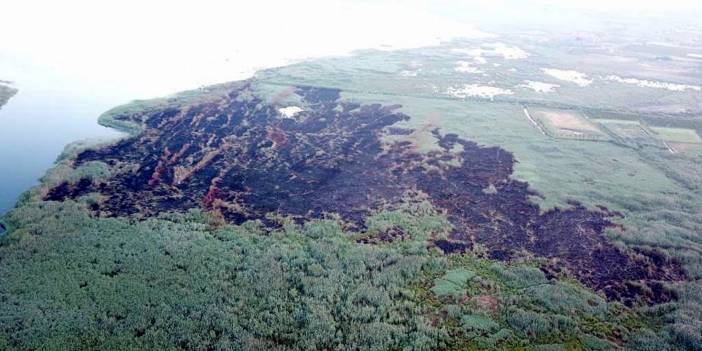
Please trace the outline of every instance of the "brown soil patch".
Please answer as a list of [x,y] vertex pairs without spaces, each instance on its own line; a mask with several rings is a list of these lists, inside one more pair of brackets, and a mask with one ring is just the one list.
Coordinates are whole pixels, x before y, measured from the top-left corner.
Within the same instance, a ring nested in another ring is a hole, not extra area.
[[479,295],[481,296],[476,296],[470,299],[476,304],[478,309],[488,312],[493,315],[496,315],[498,310],[499,305],[498,301],[494,296],[490,295]]
[[601,131],[595,125],[588,121],[583,117],[579,116],[575,113],[562,111],[558,112],[552,111],[539,111],[535,113],[542,118],[553,127],[564,130],[579,131],[601,133]]

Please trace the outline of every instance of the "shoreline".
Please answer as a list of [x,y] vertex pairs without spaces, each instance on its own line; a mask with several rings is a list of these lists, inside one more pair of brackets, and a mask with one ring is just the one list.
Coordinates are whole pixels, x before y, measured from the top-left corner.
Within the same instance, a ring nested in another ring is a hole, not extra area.
[[3,123],[3,128],[0,132],[0,160],[4,164],[23,164],[16,172],[0,175],[3,192],[0,196],[0,219],[16,208],[23,194],[41,185],[41,180],[51,169],[57,165],[63,155],[77,144],[89,145],[109,143],[118,138],[124,137],[123,133],[112,128],[107,128],[97,123],[96,117],[117,103],[110,101],[104,101],[90,97],[80,98],[68,95],[57,95],[40,87],[32,86],[23,86],[19,89],[5,89],[5,85],[0,84],[0,105],[4,102],[3,93],[11,91],[15,94],[0,109],[0,119]]

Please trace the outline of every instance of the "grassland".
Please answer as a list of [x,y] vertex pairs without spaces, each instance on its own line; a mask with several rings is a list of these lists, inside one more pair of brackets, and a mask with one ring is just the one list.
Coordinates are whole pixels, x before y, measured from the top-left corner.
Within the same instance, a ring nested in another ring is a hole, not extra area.
[[143,125],[132,120],[124,120],[119,117],[136,113],[143,114],[159,109],[176,108],[198,100],[215,98],[233,84],[240,84],[236,82],[234,83],[226,83],[180,92],[166,97],[146,100],[135,100],[129,103],[115,107],[105,112],[98,117],[98,122],[100,125],[120,131],[132,136],[139,134],[143,129]]
[[578,111],[571,111],[533,108],[527,110],[530,116],[534,117],[536,122],[545,130],[547,134],[555,138],[568,139],[598,141],[606,141],[611,138],[595,124],[590,121]]
[[651,127],[656,136],[666,141],[677,143],[683,143],[702,144],[702,139],[694,130],[681,128],[661,127]]
[[598,119],[594,121],[602,126],[612,134],[621,139],[627,141],[640,142],[651,138],[651,136],[641,124],[639,121],[606,119]]

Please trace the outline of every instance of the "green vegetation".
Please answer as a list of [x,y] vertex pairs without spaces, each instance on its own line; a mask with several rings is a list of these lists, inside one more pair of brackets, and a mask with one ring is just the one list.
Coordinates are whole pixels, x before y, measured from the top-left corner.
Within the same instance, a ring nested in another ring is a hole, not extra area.
[[456,298],[460,298],[466,294],[465,286],[476,276],[473,272],[462,268],[447,271],[442,277],[435,280],[434,285],[431,289],[432,292],[439,297],[443,297],[448,296]]
[[225,83],[177,93],[167,97],[145,100],[135,100],[129,103],[115,107],[105,112],[98,117],[98,123],[103,126],[121,131],[130,135],[135,135],[140,133],[143,129],[143,124],[146,120],[123,119],[120,117],[129,116],[142,116],[148,112],[161,109],[181,107],[193,102],[216,98],[230,89],[234,85],[243,83],[241,82],[235,82],[231,83]]
[[[262,72],[254,83],[258,93],[277,103],[288,102],[290,85],[301,84],[342,88],[343,98],[364,103],[402,104],[401,111],[413,117],[397,126],[416,129],[409,137],[421,152],[437,147],[429,136],[434,127],[484,145],[500,145],[516,155],[515,177],[527,181],[537,195],[532,199],[544,209],[567,207],[572,199],[592,208],[601,205],[624,214],[615,220],[624,227],[607,233],[616,244],[641,251],[660,250],[683,264],[689,279],[673,285],[680,298],[668,304],[627,308],[583,287],[564,271],[549,279],[539,267],[548,263],[532,257],[507,264],[488,260],[479,244],[466,254],[447,257],[427,245],[427,238],[444,238],[450,227],[448,220],[425,203],[369,216],[365,233],[350,232],[333,217],[298,225],[279,217],[280,229],[266,233],[256,221],[233,227],[214,214],[195,211],[183,214],[166,213],[144,221],[90,216],[87,207],[101,199],[92,193],[74,202],[46,202],[39,200],[46,187],[67,181],[108,177],[111,168],[94,161],[73,170],[70,157],[87,145],[73,145],[59,160],[59,164],[42,179],[43,185],[25,194],[19,205],[2,220],[10,230],[0,241],[0,350],[137,349],[291,349],[604,350],[619,348],[634,350],[702,350],[702,149],[672,154],[650,136],[673,142],[690,143],[702,128],[699,119],[654,115],[640,116],[626,106],[644,106],[659,95],[650,89],[605,89],[614,83],[598,82],[590,90],[564,84],[554,96],[525,92],[492,100],[454,100],[442,93],[447,87],[466,82],[453,69],[460,55],[443,46],[421,51],[369,52],[353,59],[325,59]],[[612,140],[597,142],[555,138],[541,133],[523,114],[524,105],[559,111],[580,111]],[[512,89],[526,79],[543,80],[539,69],[563,62],[586,62],[580,53],[566,54],[550,47],[524,45],[532,55],[546,55],[535,63],[517,61],[484,67],[488,75],[471,80],[483,84],[496,81]],[[161,99],[134,102],[103,113],[99,123],[133,134],[140,133],[146,120],[121,118],[157,109],[181,106],[226,90],[224,85],[196,90]],[[699,103],[698,94],[665,95],[661,107]],[[391,242],[382,241],[388,231],[401,234]],[[409,69],[417,75],[399,75]]]
[[702,143],[702,139],[700,137],[694,130],[681,128],[659,127],[652,127],[651,129],[655,132],[658,137],[667,141],[685,143]]
[[650,332],[647,319],[623,308],[620,304],[609,304],[601,297],[588,291],[578,284],[567,279],[550,280],[535,266],[535,262],[506,265],[470,255],[449,259],[449,270],[434,279],[430,290],[436,297],[426,296],[427,300],[432,301],[441,324],[456,341],[451,348],[456,350],[473,349],[536,349],[548,345],[565,349],[593,349],[590,345],[596,342],[604,349],[610,349],[643,332]]
[[206,213],[168,214],[144,221],[92,217],[86,209],[88,202],[25,202],[5,217],[13,231],[0,242],[0,279],[4,282],[0,287],[0,349],[42,349],[46,350],[101,349],[301,349],[446,349],[525,348],[546,344],[581,350],[594,340],[609,347],[629,335],[651,333],[644,317],[617,304],[611,304],[568,279],[549,280],[529,262],[506,265],[478,257],[471,253],[449,259],[426,246],[426,237],[447,230],[440,215],[405,211],[379,213],[369,218],[369,223],[384,223],[411,234],[399,242],[383,244],[360,244],[333,219],[316,221],[300,226],[281,218],[281,230],[264,233],[254,221],[233,227]]
[[639,149],[645,147],[652,147],[661,149],[665,149],[666,147],[650,128],[643,122],[636,120],[595,119],[595,122],[605,131],[612,136],[613,142],[623,146],[635,148]]
[[260,232],[254,222],[241,227],[220,226],[215,219],[198,212],[133,223],[122,220],[91,218],[81,204],[67,203],[32,203],[14,210],[7,218],[15,230],[4,240],[0,249],[2,260],[0,294],[4,302],[0,308],[0,344],[2,349],[229,349],[233,348],[266,349],[343,349],[355,346],[366,349],[434,348],[442,338],[441,331],[432,327],[424,320],[420,305],[414,303],[406,285],[431,263],[431,257],[416,245],[393,249],[357,244],[344,234],[335,221],[322,221],[301,227],[289,224],[281,231],[268,234]]
[[[126,133],[130,135],[134,135],[138,134],[143,130],[142,126],[136,123],[128,121],[124,121],[120,120],[114,118],[115,115],[121,112],[120,110],[116,111],[111,110],[103,114],[98,117],[98,123],[105,127],[112,128],[119,131]],[[134,104],[135,102],[131,103]]]

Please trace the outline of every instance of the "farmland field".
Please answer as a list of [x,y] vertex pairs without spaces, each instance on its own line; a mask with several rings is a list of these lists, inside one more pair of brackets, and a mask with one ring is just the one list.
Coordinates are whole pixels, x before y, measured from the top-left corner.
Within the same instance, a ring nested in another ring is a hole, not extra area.
[[603,120],[597,119],[596,122],[604,126],[611,131],[617,136],[624,139],[628,139],[639,140],[646,139],[651,137],[641,125],[639,121],[615,120]]
[[655,135],[664,140],[676,143],[689,143],[698,144],[702,143],[702,139],[694,130],[688,129],[679,128],[661,127],[650,127],[655,133]]
[[664,148],[665,146],[650,130],[646,125],[639,121],[627,120],[598,119],[593,121],[599,124],[602,128],[613,136],[617,142],[620,142],[633,147],[642,147],[646,146],[651,147]]
[[601,141],[609,139],[608,135],[601,130],[598,126],[590,121],[582,114],[576,111],[555,110],[535,109],[531,109],[530,114],[535,117],[538,122],[550,136],[557,138],[583,140],[596,140]]

